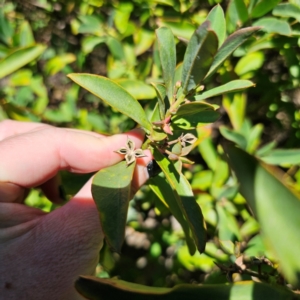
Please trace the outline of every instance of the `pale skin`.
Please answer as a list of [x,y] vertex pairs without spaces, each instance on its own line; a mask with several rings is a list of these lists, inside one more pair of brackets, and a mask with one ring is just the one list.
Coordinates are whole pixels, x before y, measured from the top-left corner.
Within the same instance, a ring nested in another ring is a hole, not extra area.
[[[83,299],[76,291],[74,287],[74,281],[81,275],[92,275],[99,260],[99,252],[103,243],[103,236],[97,210],[91,195],[91,179],[82,188],[69,202],[50,213],[45,213],[38,209],[27,206],[23,204],[29,189],[40,187],[49,200],[55,203],[61,203],[57,173],[61,170],[66,170],[77,173],[87,173],[96,171],[114,164],[122,160],[123,156],[113,151],[120,149],[125,145],[128,137],[133,140],[137,149],[141,146],[143,139],[143,134],[141,130],[134,130],[128,133],[106,137],[95,133],[70,129],[64,129],[36,123],[27,123],[12,121],[1,121],[0,126],[0,299],[41,299],[45,300],[50,299],[72,300]],[[151,154],[146,151],[147,157],[137,159],[137,166],[135,170],[133,185],[133,190],[137,190],[149,177],[145,166],[151,161]]]

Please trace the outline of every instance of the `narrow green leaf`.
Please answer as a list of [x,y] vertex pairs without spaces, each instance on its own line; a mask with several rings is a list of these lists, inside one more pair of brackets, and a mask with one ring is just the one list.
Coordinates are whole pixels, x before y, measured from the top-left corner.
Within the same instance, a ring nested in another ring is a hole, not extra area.
[[113,166],[101,170],[94,176],[92,184],[92,195],[98,209],[101,223],[105,238],[111,249],[119,253],[121,252],[121,248],[124,240],[127,214],[130,197],[131,184],[135,163],[131,163],[128,167],[125,160]]
[[163,77],[166,88],[167,94],[170,104],[174,103],[173,102],[174,86],[175,85],[174,81],[174,77],[176,65],[176,51],[174,35],[170,29],[166,27],[162,27],[156,30],[156,32],[160,59],[163,73]]
[[251,154],[252,154],[255,152],[261,141],[261,136],[263,132],[264,126],[261,124],[255,124],[257,125],[253,126],[251,130],[249,135],[247,137],[247,146],[246,151]]
[[139,56],[149,50],[153,44],[155,40],[155,35],[153,31],[145,28],[145,26],[137,27],[135,25],[131,25],[136,29],[136,31],[133,36],[134,36],[134,45],[132,44],[131,43],[130,47],[134,47],[134,54],[136,57]]
[[15,50],[7,56],[0,60],[0,79],[10,74],[20,68],[29,63],[35,59],[44,52],[45,48],[47,48],[43,45],[39,44],[32,46]]
[[263,161],[269,164],[276,165],[295,165],[300,164],[300,150],[298,149],[275,149],[270,152],[265,156],[260,157]]
[[210,21],[211,25],[211,29],[215,32],[218,38],[218,42],[219,46],[220,47],[224,41],[226,36],[226,23],[224,15],[224,12],[221,6],[218,4],[210,11],[206,19],[206,20]]
[[[280,267],[289,282],[295,286],[300,286],[300,264],[299,255],[300,243],[299,236],[300,220],[299,216],[300,208],[300,197],[285,184],[282,172],[278,169],[264,164],[258,161],[252,156],[232,145],[225,145],[225,151],[229,158],[229,162],[235,173],[241,185],[240,191],[249,204],[258,220],[261,227],[261,233],[266,245],[273,253],[280,263]],[[293,243],[292,247],[285,246],[292,241]]]
[[248,19],[250,17],[248,16],[248,12],[247,7],[244,0],[234,0],[236,8],[237,14],[238,12],[239,19],[243,25]]
[[157,177],[152,178],[148,181],[149,186],[159,199],[167,206],[170,211],[180,224],[185,234],[186,240],[187,245],[189,249],[189,252],[192,256],[196,250],[194,241],[192,237],[188,222],[187,222],[181,209],[179,206],[173,191],[166,179],[160,176],[155,176]]
[[272,17],[268,17],[264,18],[261,18],[252,25],[259,26],[260,26],[263,31],[270,33],[278,33],[278,34],[290,36],[292,34],[292,30],[288,22],[284,20],[280,20],[276,18]]
[[182,73],[182,69],[183,65],[182,62],[180,63],[176,66],[175,72],[175,76],[174,78],[175,84],[179,81],[181,81]]
[[233,128],[239,132],[241,129],[245,121],[246,100],[246,96],[245,93],[236,93],[232,94],[225,94],[223,95],[222,104],[228,115]]
[[273,9],[272,13],[274,16],[278,16],[286,18],[290,18],[289,17],[296,19],[299,23],[300,21],[300,7],[292,3],[280,3]]
[[151,133],[151,139],[155,141],[161,141],[167,138],[167,134],[164,132],[160,130],[161,131],[155,130],[154,129]]
[[250,281],[244,281],[233,284],[207,284],[203,285],[187,284],[183,284],[177,285],[172,288],[156,287],[152,287],[120,280],[114,278],[110,279],[99,278],[91,276],[80,276],[75,283],[76,288],[79,293],[88,299],[95,300],[127,299],[134,300],[151,300],[155,299],[172,300],[182,299],[197,300],[201,299],[224,300],[265,300],[269,299],[284,300],[296,300],[300,297],[287,289],[281,288],[275,285],[272,285]]
[[172,127],[174,130],[178,130],[178,128],[182,129],[183,130],[189,130],[197,128],[202,126],[205,124],[214,122],[220,118],[220,115],[218,111],[212,111],[207,110],[209,111],[201,111],[197,113],[188,115],[180,116],[174,116],[172,119]]
[[145,82],[137,80],[127,79],[121,78],[123,79],[115,79],[114,82],[115,82],[121,86],[136,99],[139,100],[147,100],[152,99],[156,97],[156,93],[154,89],[151,85],[145,83]]
[[205,78],[207,78],[216,72],[218,67],[240,46],[242,44],[255,32],[261,29],[260,27],[248,27],[239,30],[230,35],[219,49],[215,56],[212,64]]
[[251,13],[251,15],[253,18],[257,18],[262,16],[266,14],[268,12],[272,10],[281,0],[260,0],[254,7]]
[[165,175],[167,180],[171,186],[174,192],[176,199],[184,214],[186,219],[188,222],[192,231],[196,246],[200,253],[204,252],[206,240],[206,230],[204,224],[204,219],[200,207],[197,203],[194,197],[193,192],[189,183],[186,178],[181,172],[179,173],[171,161],[162,154],[154,147],[153,154],[155,159]]
[[208,111],[213,111],[215,110],[214,106],[204,102],[189,102],[191,103],[187,103],[180,106],[176,112],[176,117],[182,116],[185,115],[189,115],[194,114],[199,112]]
[[19,29],[19,43],[21,47],[33,46],[32,45],[36,43],[35,42],[34,36],[32,30],[32,29],[28,21],[23,21],[20,26]]
[[232,241],[241,240],[241,236],[237,222],[237,221],[234,215],[226,210],[225,206],[224,208],[218,201],[216,208],[218,215],[218,225],[219,239],[222,240],[226,241],[228,240]]
[[263,65],[265,59],[264,58],[264,53],[261,51],[256,51],[258,52],[253,52],[246,55],[241,58],[236,65],[235,69],[233,70],[235,71],[237,75],[241,76],[247,73],[252,71],[257,70]]
[[12,37],[14,34],[14,30],[12,22],[8,20],[5,16],[4,10],[3,7],[1,7],[0,12],[0,41],[1,41],[6,45],[11,45],[12,43]]
[[81,42],[82,51],[87,55],[88,53],[92,52],[95,47],[100,44],[105,42],[106,41],[106,37],[90,36],[84,36]]
[[172,126],[174,130],[178,130],[178,128],[185,130],[189,130],[194,129],[205,124],[215,122],[221,115],[215,110],[214,106],[204,102],[192,102],[190,103],[184,104],[180,106],[175,115],[171,118],[172,122]]
[[109,36],[108,36],[105,42],[106,42],[107,45],[111,53],[116,60],[124,61],[125,59],[125,55],[123,47],[123,45],[120,41],[113,37]]
[[200,101],[206,99],[217,96],[217,95],[221,95],[225,93],[235,92],[243,90],[247,88],[255,86],[256,85],[252,82],[248,80],[233,80],[225,84],[209,90],[202,93],[199,95],[197,95],[193,98],[197,101]]
[[110,105],[115,109],[126,115],[131,118],[143,127],[150,132],[152,128],[151,124],[148,120],[144,111],[140,104],[135,98],[119,85],[107,78],[101,76],[88,74],[76,74],[74,73],[67,76],[79,85],[84,88]]
[[158,105],[160,117],[161,120],[164,120],[165,118],[165,108],[166,92],[166,88],[162,84],[158,84],[152,83],[152,84],[155,89],[158,101]]
[[121,34],[123,34],[126,32],[128,25],[130,17],[130,15],[134,7],[132,2],[120,2],[116,8],[115,9],[115,15],[113,19],[116,27]]
[[218,48],[218,39],[214,31],[210,29],[210,21],[205,21],[194,33],[191,38],[189,42],[184,56],[182,74],[182,79],[181,77],[182,84],[183,94],[187,95],[191,90],[195,89],[205,76],[211,65]]
[[271,141],[273,142],[270,142],[264,145],[255,152],[257,153],[255,153],[257,157],[266,156],[274,149],[277,145],[276,141]]
[[54,57],[46,62],[44,68],[47,75],[53,75],[57,73],[63,69],[66,65],[76,61],[76,56],[72,53],[63,53],[65,54],[58,55]]
[[230,33],[231,32],[235,31],[237,27],[242,27],[243,24],[247,21],[249,17],[247,8],[244,0],[230,0],[229,4],[228,4],[226,13],[227,29]]
[[180,37],[186,39],[190,39],[195,29],[195,26],[188,21],[183,19],[183,20],[176,18],[175,20],[171,21],[165,21],[163,20],[159,21],[159,25],[161,26],[165,26],[171,29],[174,34],[176,37]]
[[158,102],[156,102],[154,108],[149,111],[148,112],[148,118],[150,122],[154,122],[161,121],[162,119],[160,115],[159,106],[158,107]]
[[201,141],[202,142],[198,145],[198,149],[201,155],[205,162],[211,170],[216,171],[219,159],[219,157],[215,147],[212,141],[212,139],[209,134],[209,136],[208,137]]
[[227,139],[235,143],[243,149],[246,149],[247,145],[247,141],[245,137],[239,133],[233,130],[231,130],[225,127],[226,126],[221,126],[223,127],[220,127],[220,133]]

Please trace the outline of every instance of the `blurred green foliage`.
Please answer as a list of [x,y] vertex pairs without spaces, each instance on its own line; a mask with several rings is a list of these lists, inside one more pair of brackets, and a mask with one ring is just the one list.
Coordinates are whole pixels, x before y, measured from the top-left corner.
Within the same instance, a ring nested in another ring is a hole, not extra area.
[[[162,25],[170,27],[176,37],[177,61],[182,61],[186,43],[194,31],[205,19],[210,9],[219,3],[225,12],[227,30],[223,38],[240,28],[251,26],[262,26],[261,30],[236,50],[217,72],[205,81],[205,89],[216,87],[238,78],[251,80],[257,85],[244,92],[235,92],[210,98],[210,103],[220,105],[221,118],[212,125],[198,128],[198,146],[190,156],[196,163],[183,171],[191,184],[198,203],[202,208],[208,231],[208,242],[204,254],[189,255],[182,229],[163,204],[148,186],[142,187],[131,202],[127,220],[126,238],[121,256],[112,253],[104,246],[97,271],[99,277],[119,276],[124,280],[157,287],[171,287],[179,283],[207,283],[211,284],[249,280],[254,274],[264,282],[286,286],[287,282],[277,270],[283,262],[263,241],[260,231],[260,224],[249,208],[244,197],[240,194],[238,181],[227,162],[222,145],[225,139],[231,141],[247,152],[270,164],[279,166],[285,179],[297,194],[300,190],[299,148],[300,136],[300,62],[300,0],[283,1],[255,0],[239,1],[209,0],[205,1],[169,0],[108,1],[104,0],[38,0],[34,2],[22,1],[0,1],[0,121],[7,118],[24,121],[45,122],[57,126],[77,128],[108,134],[123,132],[134,127],[135,123],[127,117],[116,112],[99,99],[83,90],[65,76],[71,72],[92,73],[107,76],[127,89],[147,110],[156,94],[151,82],[160,83],[162,76],[154,30]],[[76,175],[62,175],[69,198],[79,189],[83,180]],[[33,191],[26,203],[51,211],[51,205],[37,191]],[[231,266],[237,266],[239,257],[244,257],[246,272],[239,272]],[[286,247],[300,247],[299,241],[287,240]],[[287,232],[275,232],[281,237]]]

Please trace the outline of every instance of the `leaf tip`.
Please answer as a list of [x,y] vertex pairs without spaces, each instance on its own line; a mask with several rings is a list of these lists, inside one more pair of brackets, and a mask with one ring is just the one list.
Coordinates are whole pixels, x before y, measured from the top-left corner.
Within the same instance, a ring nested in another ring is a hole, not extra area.
[[76,75],[76,73],[71,73],[67,75],[67,77],[73,80],[73,79]]

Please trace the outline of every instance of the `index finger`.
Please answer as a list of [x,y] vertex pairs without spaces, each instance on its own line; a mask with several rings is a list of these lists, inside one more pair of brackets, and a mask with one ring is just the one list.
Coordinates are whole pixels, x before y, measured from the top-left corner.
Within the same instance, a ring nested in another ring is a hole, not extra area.
[[139,130],[134,130],[125,134],[119,134],[107,137],[99,137],[83,133],[84,132],[45,126],[32,131],[17,135],[13,138],[7,139],[0,141],[0,182],[7,182],[16,184],[25,187],[34,187],[42,184],[54,176],[60,170],[68,170],[72,172],[83,173],[87,173],[96,171],[114,164],[122,160],[123,156],[113,151],[125,146],[128,136],[135,142],[136,147],[140,147],[143,140],[143,133]]

